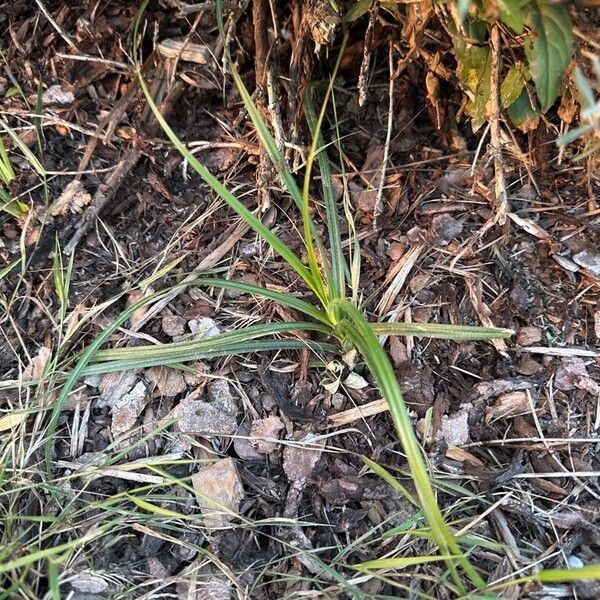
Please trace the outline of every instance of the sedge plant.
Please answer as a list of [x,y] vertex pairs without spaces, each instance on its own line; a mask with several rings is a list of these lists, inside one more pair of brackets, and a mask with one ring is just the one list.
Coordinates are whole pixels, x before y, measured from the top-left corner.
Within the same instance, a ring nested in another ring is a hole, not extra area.
[[[291,306],[311,319],[307,322],[279,324],[271,331],[281,333],[291,328],[324,332],[336,340],[343,351],[355,349],[362,358],[388,406],[412,474],[420,507],[432,531],[433,538],[452,575],[456,585],[463,588],[458,566],[477,589],[486,587],[483,580],[462,552],[446,524],[437,502],[423,454],[414,432],[411,419],[390,360],[378,341],[377,334],[399,335],[413,334],[454,339],[490,339],[509,336],[511,332],[505,329],[440,325],[418,325],[416,330],[411,324],[369,323],[361,309],[347,295],[350,272],[344,254],[337,207],[334,198],[329,159],[323,147],[321,129],[346,41],[345,37],[319,114],[315,115],[308,94],[306,100],[306,111],[313,140],[308,153],[301,188],[297,182],[232,62],[229,70],[261,143],[300,213],[306,263],[298,256],[231,192],[189,151],[163,117],[151,96],[142,75],[139,58],[136,52],[138,79],[146,99],[166,135],[192,168],[296,273],[300,280],[312,293],[317,301],[313,304],[245,283],[234,283],[237,289],[246,293],[271,299],[284,305]],[[318,235],[310,214],[310,198],[313,164],[319,162],[328,236],[328,252],[325,243]],[[112,360],[121,360],[127,353],[131,359],[144,352],[155,353],[157,348],[137,349],[114,351],[108,356]],[[203,283],[220,288],[232,288],[232,281],[211,278]],[[216,7],[219,28],[224,39],[222,12]],[[224,341],[228,335],[244,336],[251,328],[218,337]],[[106,353],[96,357],[106,362]],[[255,348],[262,350],[267,340],[262,340],[262,345]],[[134,35],[137,42],[137,26]]]
[[[316,115],[309,92],[305,99],[305,110],[312,141],[305,165],[303,183],[299,185],[233,64],[229,61],[229,70],[262,145],[301,216],[305,262],[296,254],[190,152],[160,113],[143,78],[137,44],[134,59],[139,83],[145,98],[166,135],[185,160],[204,181],[296,274],[299,281],[313,294],[314,302],[306,301],[292,295],[241,282],[206,275],[188,284],[235,291],[273,301],[303,314],[307,320],[288,323],[265,323],[197,340],[186,340],[169,344],[103,349],[104,342],[139,309],[165,297],[169,289],[149,294],[127,308],[103,330],[80,356],[68,374],[52,409],[48,431],[48,440],[53,437],[61,410],[77,380],[85,375],[164,365],[178,365],[195,360],[248,353],[307,348],[322,352],[345,352],[356,349],[386,402],[405,453],[416,494],[409,493],[398,481],[398,488],[412,503],[417,505],[429,528],[423,535],[437,545],[438,557],[416,557],[411,560],[387,565],[376,561],[355,566],[362,570],[423,564],[432,560],[445,562],[457,595],[470,595],[469,588],[476,588],[479,595],[491,591],[460,545],[464,540],[453,535],[439,507],[427,464],[417,438],[392,365],[377,336],[406,335],[454,340],[489,340],[511,336],[512,331],[507,329],[436,324],[374,323],[368,321],[358,300],[357,285],[359,264],[356,238],[350,240],[351,258],[347,262],[339,226],[340,218],[334,197],[330,162],[325,151],[321,128],[346,39],[345,38],[320,111]],[[327,242],[318,235],[311,217],[310,202],[313,164],[319,164],[322,197],[326,213]],[[544,579],[544,571],[530,577],[532,581],[548,581],[574,578],[570,571],[554,570]],[[327,342],[293,338],[293,333],[303,331],[329,336]],[[140,9],[134,28],[134,43],[139,42],[139,28],[147,2]],[[220,2],[215,3],[220,34],[225,38]],[[52,444],[50,440],[46,446],[46,464],[50,472]],[[350,231],[354,231],[349,209],[345,203],[344,212]],[[383,470],[367,459],[365,463],[379,475]],[[585,576],[594,578],[600,571],[596,568]]]
[[[110,336],[138,309],[159,299],[166,294],[164,290],[147,296],[124,311],[98,336],[79,358],[63,385],[52,410],[48,437],[52,440],[61,410],[76,381],[83,375],[163,365],[177,365],[202,358],[257,352],[303,348],[332,352],[357,351],[387,404],[405,454],[416,491],[416,500],[431,530],[431,537],[438,549],[438,560],[445,561],[457,589],[466,592],[463,574],[476,589],[485,589],[485,582],[462,551],[447,525],[438,504],[425,459],[413,429],[411,419],[390,360],[378,340],[378,335],[413,335],[454,340],[487,340],[510,336],[512,331],[499,328],[426,324],[370,323],[356,299],[358,294],[347,292],[355,282],[356,260],[349,269],[339,227],[340,218],[334,198],[330,163],[324,148],[321,130],[343,48],[339,55],[320,112],[316,114],[308,94],[304,103],[312,141],[307,157],[302,185],[298,183],[232,62],[229,69],[260,142],[301,215],[302,233],[306,263],[297,255],[189,151],[159,111],[143,78],[138,45],[134,57],[139,83],[145,98],[166,135],[190,166],[230,208],[284,260],[314,297],[314,303],[255,285],[213,277],[198,278],[193,284],[209,287],[234,290],[273,301],[302,313],[308,320],[289,323],[271,323],[255,325],[203,339],[128,348],[100,349]],[[313,164],[319,163],[328,237],[326,242],[318,235],[311,216],[310,201]],[[298,331],[311,331],[328,336],[337,343],[307,341],[288,337]],[[134,30],[134,43],[138,41],[140,23],[146,6],[146,1],[140,9]],[[46,467],[51,471],[51,441],[46,446]],[[224,34],[222,15],[217,1],[216,11],[220,32]]]

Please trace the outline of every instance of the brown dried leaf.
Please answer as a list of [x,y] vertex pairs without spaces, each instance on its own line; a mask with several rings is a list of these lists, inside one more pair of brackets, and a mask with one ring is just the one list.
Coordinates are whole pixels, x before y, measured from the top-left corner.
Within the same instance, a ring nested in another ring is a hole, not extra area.
[[530,406],[527,392],[523,391],[514,391],[498,397],[492,406],[486,408],[486,423],[490,424],[502,418],[511,418],[526,413],[530,411]]
[[160,366],[148,368],[145,372],[146,378],[156,387],[156,391],[159,396],[172,397],[177,395],[185,391],[187,386],[182,372],[178,370],[168,367]]

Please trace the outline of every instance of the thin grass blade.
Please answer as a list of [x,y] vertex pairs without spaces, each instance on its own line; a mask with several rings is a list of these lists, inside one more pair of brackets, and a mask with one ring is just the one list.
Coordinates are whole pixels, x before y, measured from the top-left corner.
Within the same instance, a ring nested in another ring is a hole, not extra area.
[[320,131],[317,132],[317,118],[310,93],[307,91],[305,95],[305,112],[312,137],[317,139],[318,148],[317,155],[321,179],[322,194],[325,206],[331,258],[331,265],[332,275],[330,284],[333,297],[340,298],[344,296],[345,282],[345,274],[349,270],[344,256],[339,224],[339,217],[333,191],[330,161],[326,152],[322,135]]
[[[346,300],[334,301],[342,318],[337,327],[339,336],[343,342],[351,342],[361,355],[374,378],[384,398],[389,404],[390,411],[408,461],[422,511],[430,527],[441,554],[454,556],[473,584],[480,588],[485,588],[485,583],[468,560],[460,551],[457,543],[447,527],[436,500],[422,452],[415,435],[410,417],[393,369],[386,354],[380,345],[370,325],[359,310]],[[455,560],[446,562],[457,585],[462,589],[463,585],[457,573]]]
[[514,331],[509,329],[489,327],[470,326],[438,324],[400,323],[387,323],[370,323],[372,331],[377,335],[412,336],[459,341],[491,340],[494,339],[507,338],[514,335]]
[[244,293],[266,298],[279,304],[296,310],[326,325],[330,325],[326,314],[309,303],[299,299],[292,295],[276,291],[246,283],[216,278],[200,278],[190,283],[196,285],[202,285],[239,291]]

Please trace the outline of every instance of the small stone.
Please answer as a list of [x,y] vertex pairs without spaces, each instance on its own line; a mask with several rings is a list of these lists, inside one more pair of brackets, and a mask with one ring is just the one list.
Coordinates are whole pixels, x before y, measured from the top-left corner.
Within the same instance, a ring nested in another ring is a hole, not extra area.
[[233,443],[236,454],[241,460],[247,461],[262,460],[264,457],[257,450],[255,446],[249,438],[251,424],[245,421],[239,428],[233,439]]
[[241,502],[244,497],[244,491],[235,462],[230,458],[219,460],[212,464],[201,467],[197,473],[192,476],[192,483],[197,495],[198,503],[203,513],[206,526],[221,527],[228,524],[232,515],[227,511],[237,513]]
[[521,346],[527,346],[542,342],[542,333],[540,329],[536,327],[530,326],[527,326],[518,328],[517,333],[517,343]]
[[98,408],[102,408],[107,406],[111,406],[132,389],[137,379],[137,371],[120,371],[122,372],[108,373],[103,375],[98,387],[100,392],[100,396],[97,402]]
[[591,271],[596,275],[600,276],[600,253],[598,250],[589,248],[577,253],[572,256],[574,262],[583,267]]
[[169,573],[166,568],[159,559],[155,557],[152,557],[147,560],[148,573],[154,578],[161,579],[167,577]]
[[229,383],[223,379],[217,379],[208,384],[208,395],[214,407],[223,412],[229,415],[236,416],[238,412],[238,408],[237,403],[231,391]]
[[84,571],[71,578],[69,581],[70,586],[75,590],[79,592],[86,593],[99,594],[107,590],[110,584],[99,574],[89,571]]
[[172,337],[179,336],[183,335],[185,332],[186,320],[182,317],[175,315],[167,315],[163,316],[161,325],[164,333]]
[[451,416],[444,415],[442,418],[441,429],[441,434],[448,445],[459,446],[468,443],[470,439],[470,432],[468,422],[469,412],[472,407],[470,403],[461,406],[460,410]]
[[322,444],[315,445],[310,434],[301,439],[297,440],[297,444],[305,443],[307,446],[295,445],[286,445],[283,452],[283,468],[289,480],[294,482],[302,478],[309,478],[322,454]]
[[202,577],[202,580],[189,580],[179,581],[176,586],[177,596],[178,600],[230,600],[232,597],[232,586],[231,582],[220,577],[216,576],[210,576],[207,578]]
[[578,557],[574,555],[570,555],[567,559],[567,563],[570,569],[576,569],[584,567],[584,564],[582,560]]
[[134,427],[138,417],[144,409],[146,405],[146,395],[147,389],[145,384],[140,380],[132,390],[113,403],[112,408],[112,418],[111,431],[113,436],[117,436],[128,431]]
[[168,418],[177,418],[177,427],[181,432],[189,434],[200,435],[210,438],[222,435],[230,435],[236,431],[237,426],[237,422],[235,417],[217,408],[211,404],[201,400],[191,399],[183,399],[171,412]]
[[199,317],[189,321],[188,326],[193,335],[192,338],[198,340],[219,335],[220,331],[214,320],[207,317]]
[[253,422],[250,432],[250,437],[259,439],[252,439],[252,443],[260,454],[268,454],[272,452],[277,448],[277,444],[268,439],[277,439],[280,431],[284,430],[284,424],[277,416],[272,416],[266,418],[257,420]]
[[73,103],[75,99],[73,92],[63,90],[60,85],[53,85],[43,92],[42,97],[42,102],[44,105],[51,104],[59,104],[64,105]]

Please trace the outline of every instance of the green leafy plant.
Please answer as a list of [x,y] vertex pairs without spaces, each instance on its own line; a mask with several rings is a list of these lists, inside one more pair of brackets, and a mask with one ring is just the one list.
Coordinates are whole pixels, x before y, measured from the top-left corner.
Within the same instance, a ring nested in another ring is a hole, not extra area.
[[458,64],[457,75],[463,84],[469,97],[464,110],[471,117],[475,129],[490,117],[492,87],[492,49],[489,42],[491,28],[500,26],[510,51],[502,52],[498,59],[500,63],[499,91],[501,108],[506,110],[514,125],[527,127],[539,114],[549,110],[559,95],[563,76],[571,60],[573,49],[572,25],[566,6],[546,0],[458,0],[455,21],[449,25]]

